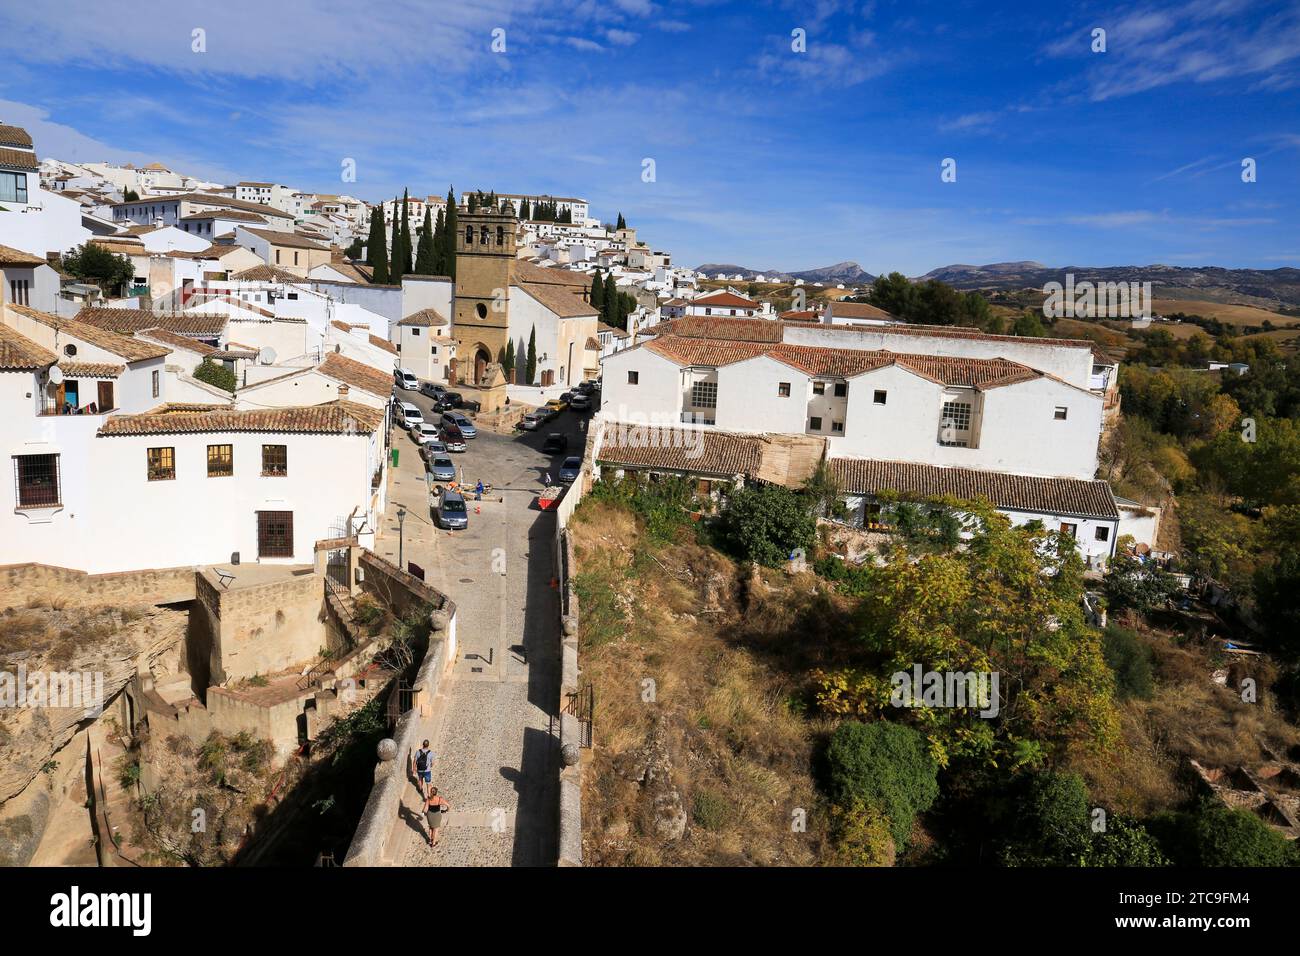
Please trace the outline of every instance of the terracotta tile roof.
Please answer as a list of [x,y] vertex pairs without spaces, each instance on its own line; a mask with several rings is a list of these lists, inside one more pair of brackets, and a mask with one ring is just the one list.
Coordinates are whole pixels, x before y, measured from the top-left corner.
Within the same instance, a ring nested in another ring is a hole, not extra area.
[[302,248],[325,251],[328,247],[320,243],[302,237],[294,233],[284,232],[277,232],[272,230],[249,227],[240,227],[245,231],[274,245],[286,247]]
[[592,350],[600,350],[600,345],[599,340],[593,336],[589,336],[586,341],[585,345],[585,349]]
[[[1072,347],[1092,349],[1095,344],[1089,340],[1007,336],[981,332],[977,329],[965,327],[952,327],[910,324],[893,325],[872,330],[884,334],[896,334],[946,338],[955,338],[1023,344]],[[854,331],[850,328],[843,331]]]
[[384,350],[394,355],[398,355],[398,349],[391,343],[371,333],[368,337],[371,344]]
[[77,319],[64,319],[26,307],[9,304],[8,308],[52,328],[123,358],[129,363],[163,357],[170,354],[170,350],[162,346],[129,337],[81,320],[84,309],[79,312]]
[[36,170],[40,168],[34,153],[22,150],[4,147],[0,147],[0,166],[28,170]]
[[331,320],[329,324],[332,327],[344,332],[350,333],[354,327],[353,325],[337,320]]
[[757,309],[760,303],[727,291],[718,291],[700,296],[686,302],[688,306],[701,306],[731,308],[742,308]]
[[829,310],[832,316],[842,318],[887,320],[898,321],[897,317],[871,304],[841,301],[836,301],[829,304]]
[[106,238],[93,238],[88,240],[91,244],[114,254],[129,255],[145,255],[149,254],[142,242],[135,242],[127,241],[127,237],[119,236]]
[[181,221],[206,220],[220,218],[240,222],[255,222],[264,224],[268,221],[260,214],[238,210],[222,209],[224,210],[210,210],[181,217]]
[[985,499],[998,508],[1035,513],[1116,520],[1118,513],[1109,484],[1104,481],[1017,475],[963,468],[952,468],[904,462],[841,458],[828,460],[828,468],[846,494],[873,494],[890,489],[908,498],[948,497],[963,500]]
[[0,125],[0,146],[25,148],[30,149],[33,145],[32,139],[25,129],[9,125]]
[[847,378],[890,365],[899,365],[937,383],[952,386],[991,388],[1042,377],[1043,373],[1007,359],[981,359],[899,353],[883,350],[858,350],[796,345],[685,338],[674,335],[660,335],[645,342],[644,347],[681,365],[720,367],[764,355],[812,376]]
[[36,266],[46,264],[46,260],[32,254],[4,245],[0,245],[0,265],[15,266]]
[[585,290],[590,288],[591,280],[588,276],[560,267],[540,267],[524,261],[515,261],[514,266],[514,275],[517,281],[524,283],[566,286]]
[[226,329],[227,320],[226,316],[197,313],[157,313],[147,309],[130,309],[87,306],[81,309],[76,316],[77,321],[113,332],[128,335],[152,329],[160,329],[179,335],[216,337]]
[[558,286],[521,282],[517,286],[559,317],[564,318],[595,316],[600,314],[578,296]]
[[386,374],[370,366],[337,353],[329,353],[318,368],[321,373],[353,387],[359,388],[377,396],[386,397],[390,395],[393,387],[392,373]]
[[756,474],[762,464],[762,443],[759,439],[720,432],[680,427],[622,425],[607,426],[605,440],[596,459],[602,464],[634,468],[652,468],[698,474],[728,476]]
[[435,327],[446,326],[448,323],[446,318],[432,308],[427,308],[411,314],[397,323],[400,326]]
[[265,409],[235,409],[225,406],[185,405],[165,405],[141,414],[110,416],[99,429],[99,436],[122,436],[168,434],[260,432],[265,433],[348,434],[374,431],[384,420],[384,411],[344,400],[339,400],[319,405]]
[[136,332],[136,337],[145,338],[176,349],[183,349],[195,352],[202,356],[216,354],[219,350],[212,346],[195,339],[185,337],[160,327],[155,327]]
[[31,370],[43,368],[56,362],[57,358],[54,353],[33,341],[0,321],[0,370]]
[[801,311],[787,311],[779,314],[779,319],[784,321],[811,322],[819,321],[819,315],[813,310],[803,310]]
[[267,281],[287,283],[305,283],[309,281],[303,277],[271,265],[264,264],[252,267],[232,275],[232,278],[253,281]]
[[352,279],[357,283],[366,283],[370,282],[370,271],[365,271],[351,263],[345,261],[333,260],[326,265],[341,275],[345,276]]
[[646,330],[650,334],[662,336],[671,334],[686,337],[742,342],[759,342],[780,343],[783,337],[783,324],[774,320],[740,317],[700,316],[689,316],[660,323]]
[[125,370],[125,366],[106,363],[76,362],[69,362],[65,361],[58,364],[60,368],[66,376],[74,378],[118,378]]

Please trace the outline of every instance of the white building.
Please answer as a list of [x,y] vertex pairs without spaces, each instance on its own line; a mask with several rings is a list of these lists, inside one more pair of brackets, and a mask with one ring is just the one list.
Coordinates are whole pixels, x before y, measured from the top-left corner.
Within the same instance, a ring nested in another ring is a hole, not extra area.
[[[221,406],[168,403],[164,368],[168,348],[13,306],[5,306],[0,331],[0,431],[13,474],[0,505],[0,564],[37,562],[98,573],[230,562],[236,553],[242,563],[311,563],[316,542],[361,519],[373,529],[385,502],[384,410],[346,399],[305,407],[239,410]],[[81,413],[65,413],[74,404]]]
[[[747,319],[688,317],[660,324],[638,344],[603,358],[602,418],[606,421],[697,428],[732,436],[784,436],[817,442],[844,480],[859,522],[867,519],[870,494],[889,488],[919,497],[965,489],[998,491],[993,503],[1017,520],[1039,519],[1074,534],[1087,558],[1106,558],[1115,544],[1119,515],[1106,482],[1094,482],[1108,383],[1097,387],[1091,341],[1001,337],[970,330],[907,326],[844,327]],[[888,478],[903,484],[878,484]]]

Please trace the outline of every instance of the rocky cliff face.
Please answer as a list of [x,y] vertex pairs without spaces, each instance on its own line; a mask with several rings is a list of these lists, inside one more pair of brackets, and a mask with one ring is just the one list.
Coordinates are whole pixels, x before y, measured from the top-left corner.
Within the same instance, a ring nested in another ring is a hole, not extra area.
[[[106,607],[71,607],[10,608],[0,614],[0,694],[13,693],[20,669],[40,679],[51,672],[102,674],[102,696],[105,707],[140,670],[160,677],[178,672],[188,617],[187,612],[157,607]],[[0,702],[0,805],[24,790],[37,776],[48,761],[70,741],[80,727],[91,720],[84,707],[12,706],[6,701]]]

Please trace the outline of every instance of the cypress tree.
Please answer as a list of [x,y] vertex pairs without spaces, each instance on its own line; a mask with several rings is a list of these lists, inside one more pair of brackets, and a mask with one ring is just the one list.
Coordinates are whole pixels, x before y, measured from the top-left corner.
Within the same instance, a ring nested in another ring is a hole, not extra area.
[[409,190],[404,190],[403,201],[402,232],[403,254],[403,275],[413,271],[413,246],[410,228],[409,205]]
[[626,229],[626,222],[622,213],[620,212],[618,213],[616,229]]
[[508,382],[513,382],[513,374],[515,363],[515,348],[513,338],[507,342],[502,365]]
[[525,384],[531,385],[535,382],[537,360],[536,353],[536,343],[535,326],[533,326],[530,332],[527,353],[525,371],[526,380]]
[[532,218],[532,209],[530,201],[526,198],[521,201],[520,212],[520,218],[526,220]]
[[443,259],[444,235],[445,230],[444,213],[440,208],[436,219],[430,244],[430,267],[433,275],[446,275]]
[[604,290],[603,286],[603,282],[600,271],[598,269],[593,275],[589,298],[589,303],[598,313],[603,315]]
[[385,230],[382,209],[382,205],[372,210],[371,230],[368,248],[368,261],[372,269],[372,283],[387,284],[389,280],[389,274],[388,255],[385,240]]
[[603,291],[602,306],[602,320],[607,324],[614,327],[618,327],[618,290],[612,272],[606,274]]
[[455,252],[458,229],[458,217],[455,198],[453,189],[449,188],[446,206],[446,219],[443,238],[442,267],[440,274],[446,275],[453,279],[456,277],[456,257]]
[[415,267],[415,273],[426,275],[434,274],[434,228],[431,207],[426,205],[426,213],[423,225],[420,230]]
[[403,262],[401,243],[401,218],[398,206],[399,200],[395,199],[391,239],[391,245],[389,251],[389,283],[400,283],[401,277],[403,271],[401,267]]

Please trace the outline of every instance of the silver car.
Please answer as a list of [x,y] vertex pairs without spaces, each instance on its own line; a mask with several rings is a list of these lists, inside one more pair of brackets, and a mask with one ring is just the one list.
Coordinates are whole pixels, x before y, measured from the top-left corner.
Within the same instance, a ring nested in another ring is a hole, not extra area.
[[453,481],[456,477],[456,468],[449,456],[431,457],[427,469],[435,481]]
[[462,530],[468,527],[468,512],[464,498],[460,493],[452,491],[444,491],[438,503],[433,510],[433,515],[439,527],[449,530]]
[[422,443],[419,451],[426,461],[430,461],[436,457],[446,457],[448,453],[447,447],[441,440],[435,440]]
[[529,412],[524,415],[520,422],[520,427],[525,430],[535,430],[542,424],[548,420],[548,416],[538,412]]
[[574,482],[578,477],[581,471],[582,461],[581,457],[575,456],[569,456],[563,462],[558,472],[559,481],[566,484]]

